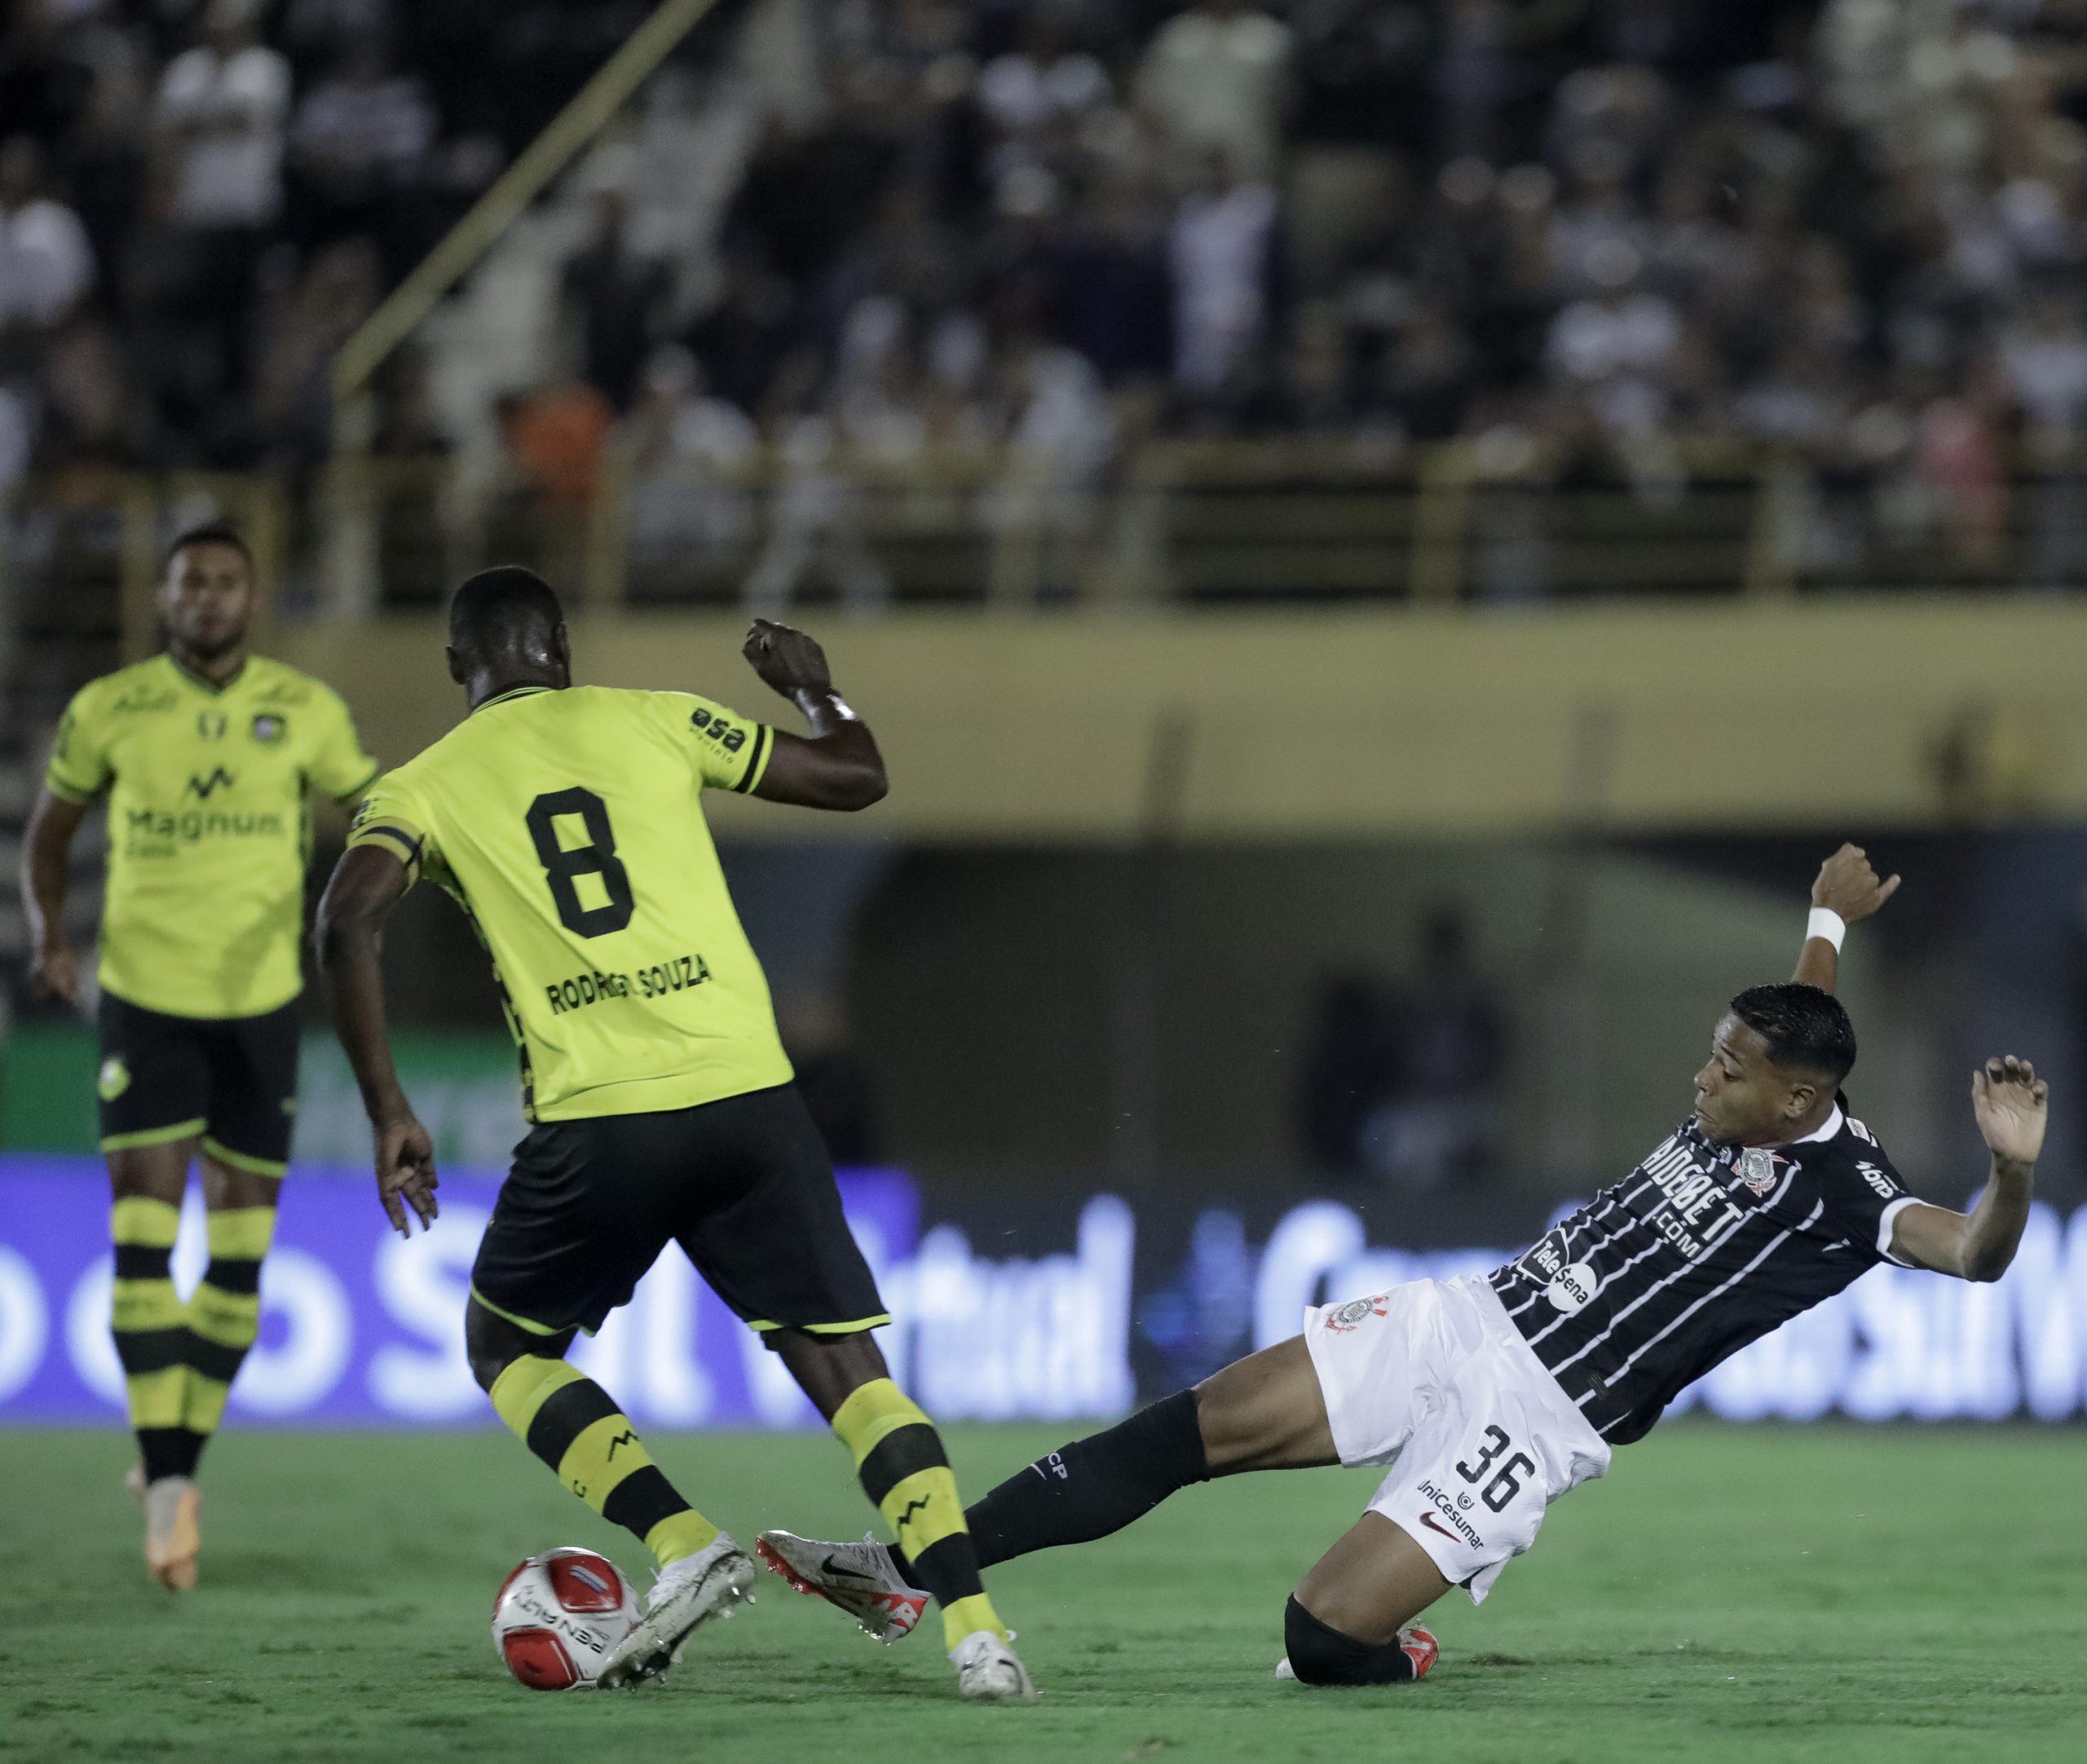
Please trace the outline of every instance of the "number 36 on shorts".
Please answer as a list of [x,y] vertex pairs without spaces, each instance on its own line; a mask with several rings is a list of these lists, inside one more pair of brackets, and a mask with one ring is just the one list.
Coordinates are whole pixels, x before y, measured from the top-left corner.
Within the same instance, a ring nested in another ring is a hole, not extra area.
[[1607,1470],[1610,1451],[1529,1347],[1484,1281],[1414,1281],[1369,1299],[1315,1308],[1307,1313],[1304,1338],[1321,1387],[1332,1440],[1343,1463],[1384,1465],[1389,1471],[1370,1506],[1413,1537],[1447,1579],[1482,1600],[1507,1561],[1533,1542],[1550,1500]]
[[1524,1453],[1514,1451],[1494,1475],[1488,1476],[1496,1461],[1514,1445],[1510,1435],[1500,1427],[1489,1424],[1485,1430],[1485,1446],[1471,1462],[1459,1461],[1455,1467],[1459,1475],[1468,1484],[1484,1484],[1479,1498],[1491,1511],[1502,1512],[1521,1490],[1521,1479],[1537,1470],[1536,1462]]

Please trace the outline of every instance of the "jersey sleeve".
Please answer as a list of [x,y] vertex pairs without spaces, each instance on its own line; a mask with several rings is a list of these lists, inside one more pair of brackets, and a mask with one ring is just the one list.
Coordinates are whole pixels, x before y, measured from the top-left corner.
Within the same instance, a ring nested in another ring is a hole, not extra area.
[[1834,1160],[1836,1166],[1826,1184],[1828,1209],[1838,1228],[1873,1260],[1888,1260],[1902,1266],[1911,1265],[1893,1253],[1891,1246],[1897,1218],[1907,1207],[1917,1204],[1886,1155],[1863,1124],[1852,1119],[1848,1122],[1847,1157]]
[[315,696],[319,733],[308,763],[308,776],[320,790],[338,800],[350,804],[360,800],[382,772],[381,765],[364,751],[346,703],[331,689],[321,689]]
[[774,730],[769,726],[743,717],[726,707],[693,695],[660,694],[661,707],[673,720],[677,738],[687,744],[700,787],[751,794],[764,775],[774,744]]
[[44,780],[52,795],[77,805],[85,804],[107,787],[113,775],[106,750],[106,722],[99,717],[93,686],[88,686],[74,695],[60,719]]
[[428,822],[430,819],[408,781],[395,772],[382,778],[364,799],[354,818],[347,839],[348,849],[367,845],[390,853],[407,867],[409,884],[418,880],[426,868],[439,861],[439,849]]

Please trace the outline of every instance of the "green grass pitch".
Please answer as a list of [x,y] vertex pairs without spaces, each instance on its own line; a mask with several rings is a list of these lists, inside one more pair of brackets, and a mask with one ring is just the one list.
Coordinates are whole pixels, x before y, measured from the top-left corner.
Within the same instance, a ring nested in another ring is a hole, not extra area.
[[[530,1694],[507,1680],[487,1637],[491,1594],[516,1559],[561,1541],[602,1546],[635,1572],[643,1553],[579,1507],[507,1436],[231,1432],[208,1462],[203,1586],[177,1601],[143,1582],[120,1434],[15,1430],[0,1437],[9,1585],[0,1596],[0,1757],[27,1760],[364,1761],[838,1760],[859,1764],[940,1760],[1515,1760],[1516,1764],[1622,1764],[1629,1760],[2080,1760],[2087,1749],[2087,1440],[2072,1431],[1729,1428],[1692,1421],[1622,1452],[1609,1478],[1566,1499],[1482,1611],[1453,1594],[1434,1616],[1444,1657],[1421,1686],[1312,1693],[1273,1679],[1286,1592],[1367,1497],[1368,1472],[1253,1477],[1188,1492],[1114,1540],[1003,1568],[991,1584],[1044,1695],[1035,1708],[971,1708],[957,1702],[934,1624],[889,1652],[766,1574],[757,1607],[701,1634],[668,1685],[619,1696]],[[821,1435],[655,1437],[655,1453],[701,1506],[748,1542],[763,1524],[859,1536],[868,1516],[837,1447]],[[973,1493],[1064,1438],[1066,1429],[964,1428],[951,1434],[959,1475]]]

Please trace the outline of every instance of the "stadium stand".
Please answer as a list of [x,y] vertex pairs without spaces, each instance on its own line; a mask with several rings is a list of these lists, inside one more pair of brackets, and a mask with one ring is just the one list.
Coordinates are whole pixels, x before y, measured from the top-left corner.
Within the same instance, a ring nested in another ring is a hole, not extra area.
[[[2082,54],[2087,7],[2058,2],[1895,6],[1882,0],[1703,9],[1676,0],[1188,7],[847,2],[808,10],[796,90],[717,156],[737,183],[719,216],[683,184],[680,214],[622,186],[555,276],[579,343],[575,365],[620,417],[648,399],[759,426],[808,412],[885,449],[1027,431],[1084,465],[1145,434],[1371,433],[1419,440],[1516,430],[1636,455],[1669,434],[1768,439],[1851,473],[1906,461],[1974,535],[1981,478],[2011,434],[2071,435],[2087,404],[2087,333],[2072,286],[2081,255]],[[323,381],[313,365],[646,10],[640,5],[395,7],[388,0],[24,0],[0,35],[0,310],[9,343],[0,472],[97,458],[165,465],[308,463],[325,450]]]
[[341,473],[327,368],[339,346],[650,11],[643,0],[20,0],[0,11],[0,478],[7,792],[70,686],[113,660],[122,592],[176,519],[223,510],[248,522],[289,610],[429,606],[457,572],[493,556],[526,558],[598,598],[779,607],[818,592],[868,613],[892,602],[1437,599],[1504,605],[1592,594],[1841,586],[2071,586],[2087,579],[2079,438],[2087,412],[2086,219],[2087,6],[2080,0],[1798,0],[1713,8],[1671,0],[1301,0],[1288,6],[1085,0],[743,0],[722,4],[382,373],[361,476]]
[[638,0],[409,7],[376,0],[19,0],[0,22],[0,485],[7,493],[15,668],[32,725],[115,626],[114,578],[175,517],[201,508],[249,518],[290,609],[429,605],[456,573],[495,554],[533,561],[596,598],[785,606],[814,591],[870,612],[893,602],[1428,598],[1507,604],[1603,593],[1833,586],[2066,586],[2087,577],[2077,439],[2087,412],[2087,338],[2076,272],[2087,249],[2087,7],[2076,0],[1803,0],[1711,9],[1670,0],[1304,0],[1284,7],[1053,0],[752,0],[721,5],[381,374],[360,477],[336,474],[333,352],[650,9]]

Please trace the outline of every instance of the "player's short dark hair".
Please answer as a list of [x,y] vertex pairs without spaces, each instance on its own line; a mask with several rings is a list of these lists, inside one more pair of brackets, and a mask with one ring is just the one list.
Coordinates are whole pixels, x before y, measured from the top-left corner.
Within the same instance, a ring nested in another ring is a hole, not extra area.
[[557,593],[543,578],[520,565],[502,565],[483,570],[466,579],[457,589],[449,608],[449,631],[452,645],[484,650],[514,650],[541,642],[564,618]]
[[1857,1055],[1856,1037],[1847,1011],[1833,994],[1808,984],[1794,981],[1756,986],[1732,998],[1729,1007],[1734,1016],[1763,1038],[1770,1061],[1778,1067],[1818,1074],[1838,1086],[1854,1067]]
[[212,520],[183,529],[167,546],[161,556],[160,574],[163,580],[178,557],[183,551],[196,545],[223,545],[237,551],[245,560],[251,574],[257,571],[253,550],[236,527],[225,520]]

